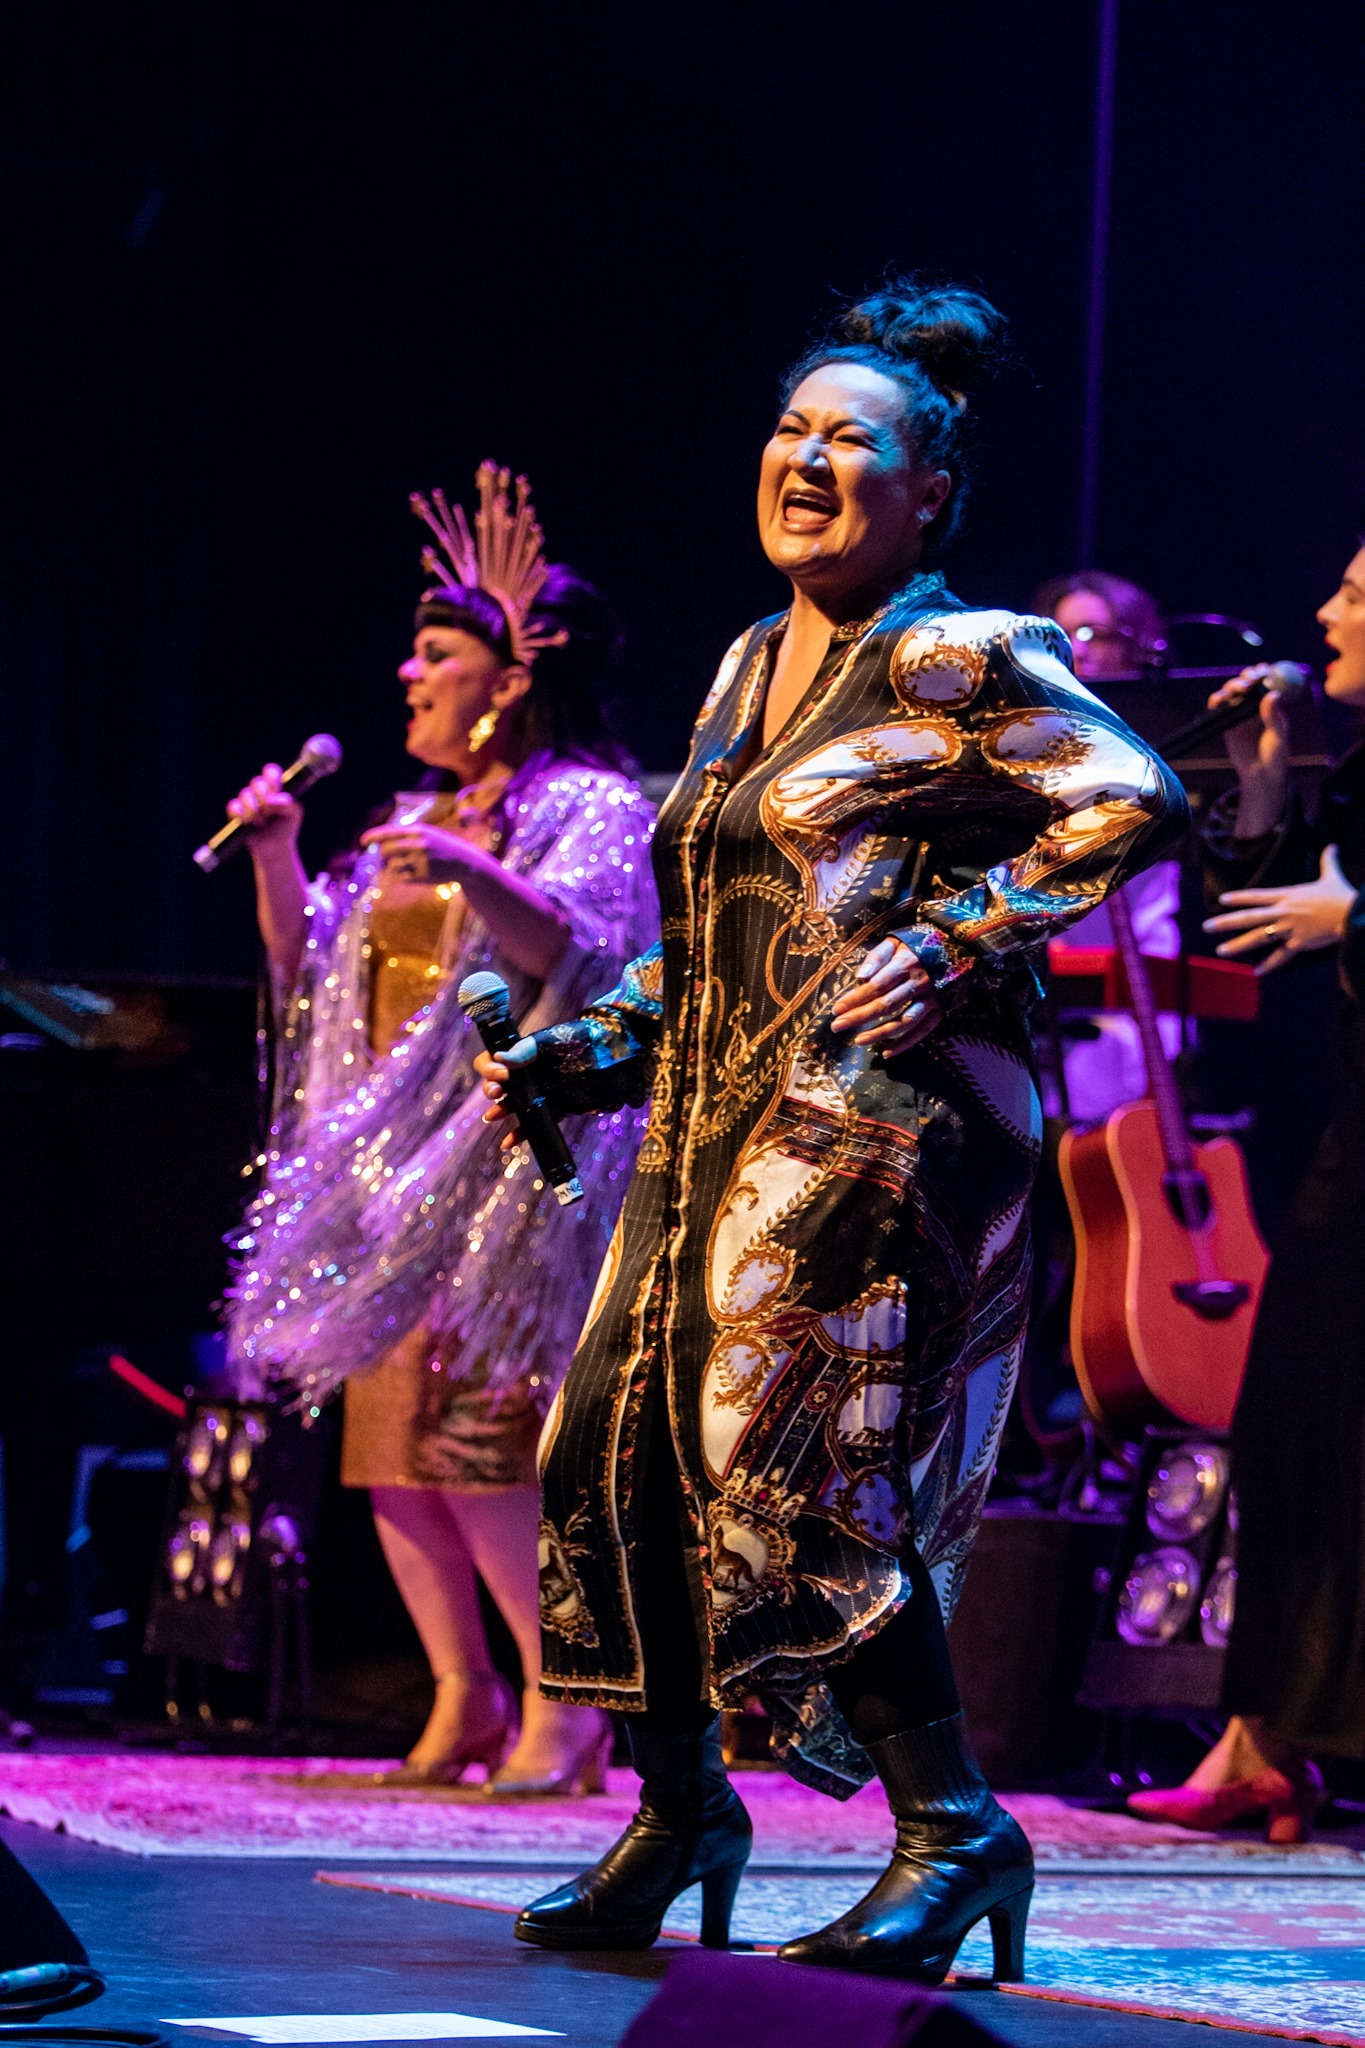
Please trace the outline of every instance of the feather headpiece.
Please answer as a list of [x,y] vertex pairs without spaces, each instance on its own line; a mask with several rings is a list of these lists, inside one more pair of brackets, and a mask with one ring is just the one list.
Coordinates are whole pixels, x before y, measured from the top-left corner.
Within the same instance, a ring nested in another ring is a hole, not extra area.
[[410,506],[435,535],[439,548],[423,548],[423,570],[437,578],[437,586],[423,594],[425,600],[445,595],[457,602],[461,593],[478,588],[494,599],[505,615],[513,661],[529,665],[543,648],[565,644],[568,632],[527,623],[529,615],[548,574],[542,533],[531,502],[528,479],[520,475],[515,480],[515,505],[509,503],[513,482],[510,472],[487,460],[477,470],[479,501],[472,534],[462,505],[450,507],[442,490],[434,490],[430,500],[420,492],[411,494]]

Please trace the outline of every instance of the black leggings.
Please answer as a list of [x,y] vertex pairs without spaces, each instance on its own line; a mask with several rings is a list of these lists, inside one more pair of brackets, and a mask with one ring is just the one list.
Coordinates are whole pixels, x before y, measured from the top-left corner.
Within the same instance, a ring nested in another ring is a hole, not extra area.
[[[703,1669],[698,1630],[684,1558],[685,1528],[683,1498],[663,1395],[653,1400],[641,1477],[643,1488],[638,1604],[649,1717],[657,1726],[678,1732],[701,1732],[714,1712],[703,1696]],[[941,1610],[927,1568],[912,1546],[903,1566],[911,1584],[910,1597],[880,1631],[827,1673],[829,1686],[856,1740],[863,1744],[908,1731],[956,1714],[959,1701]]]

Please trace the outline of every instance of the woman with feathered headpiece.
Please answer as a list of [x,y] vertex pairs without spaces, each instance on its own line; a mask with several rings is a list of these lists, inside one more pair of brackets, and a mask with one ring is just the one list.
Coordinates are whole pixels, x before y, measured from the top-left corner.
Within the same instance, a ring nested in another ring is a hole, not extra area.
[[[604,732],[598,690],[617,638],[606,602],[574,571],[547,564],[525,481],[484,464],[475,527],[439,493],[412,503],[433,534],[412,654],[399,670],[410,712],[406,747],[428,771],[360,841],[358,853],[309,885],[295,851],[300,814],[272,764],[228,807],[250,827],[260,915],[278,1001],[279,1067],[265,1178],[239,1240],[229,1343],[243,1379],[286,1381],[314,1407],[346,1383],[343,1483],[370,1489],[381,1543],[430,1660],[437,1696],[425,1732],[392,1783],[451,1782],[482,1761],[496,1790],[585,1790],[598,1779],[610,1726],[600,1711],[538,1697],[536,1434],[570,1356],[640,1137],[637,1110],[570,1126],[586,1199],[560,1209],[524,1148],[502,1161],[473,1080],[473,1033],[453,994],[467,973],[491,967],[509,983],[515,1014],[545,1026],[567,1017],[656,936],[658,912],[647,853],[653,817]],[[520,1737],[509,1756],[516,1704],[492,1667],[476,1594],[481,1577],[516,1637],[526,1683]]]

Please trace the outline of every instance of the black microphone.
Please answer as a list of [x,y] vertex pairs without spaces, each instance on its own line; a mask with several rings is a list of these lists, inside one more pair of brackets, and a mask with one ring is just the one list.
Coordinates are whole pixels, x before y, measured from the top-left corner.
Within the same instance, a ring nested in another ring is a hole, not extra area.
[[1169,760],[1179,756],[1187,756],[1231,727],[1258,714],[1260,704],[1267,695],[1277,695],[1286,703],[1301,694],[1310,680],[1310,671],[1300,664],[1288,660],[1268,664],[1263,674],[1238,696],[1155,743],[1160,753]]
[[[299,756],[283,773],[280,787],[292,794],[301,795],[318,781],[336,772],[342,764],[343,754],[340,743],[330,734],[318,733],[307,740]],[[230,820],[193,853],[194,862],[206,873],[214,871],[243,844],[251,829],[235,818]]]
[[[559,1205],[566,1206],[583,1199],[584,1191],[573,1156],[557,1122],[537,1085],[534,1064],[524,1068],[511,1066],[504,1093],[540,1170],[553,1189]],[[478,1032],[487,1051],[496,1057],[505,1054],[523,1036],[512,1019],[508,985],[493,972],[480,971],[464,978],[457,991],[457,1001]]]

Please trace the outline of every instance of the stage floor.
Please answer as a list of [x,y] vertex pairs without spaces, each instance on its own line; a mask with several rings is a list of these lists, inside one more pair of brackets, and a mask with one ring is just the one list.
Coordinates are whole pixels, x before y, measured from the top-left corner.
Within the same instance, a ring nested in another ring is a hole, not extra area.
[[[343,2015],[452,2013],[548,2033],[572,2048],[612,2048],[657,1984],[674,1943],[638,1956],[570,1957],[532,1950],[514,1942],[506,1914],[318,1883],[309,1862],[169,1856],[140,1857],[89,1845],[38,1827],[5,1821],[0,1832],[77,1929],[111,1985],[106,1997],[77,2017],[90,2024],[165,2023],[170,2041],[188,2046],[205,2032],[180,2028],[180,2020],[307,2013],[339,2019],[335,2033],[317,2032],[319,2043],[338,2040]],[[1030,2000],[982,1989],[950,1993],[1005,2042],[1052,2048],[1198,2048],[1192,2023]],[[1257,2038],[1233,2029],[1221,2038]]]

